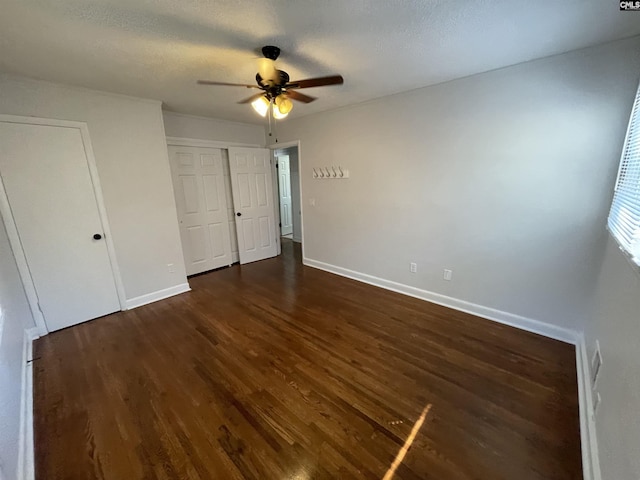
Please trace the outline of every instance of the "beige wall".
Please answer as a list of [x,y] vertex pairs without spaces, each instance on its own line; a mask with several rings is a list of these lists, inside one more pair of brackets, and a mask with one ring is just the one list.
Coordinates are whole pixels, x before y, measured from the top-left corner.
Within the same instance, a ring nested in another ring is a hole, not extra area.
[[[581,330],[607,238],[604,227],[622,142],[640,69],[640,38],[625,41],[548,58],[405,93],[280,124],[279,142],[300,140],[304,245],[306,258],[430,292],[569,329]],[[312,180],[312,166],[339,165],[350,169],[350,180]],[[443,268],[454,269],[452,282],[443,282]],[[409,273],[409,262],[418,263],[418,274]]]
[[247,145],[264,146],[265,142],[265,130],[264,126],[234,122],[224,120],[187,115],[164,111],[163,114],[166,133],[167,136],[176,137],[192,138],[213,141],[228,142]]
[[[163,122],[160,103],[4,75],[0,75],[0,113],[87,122],[89,129],[117,258],[121,272],[127,299],[133,298],[182,284],[186,279],[169,168]],[[176,273],[169,273],[167,264],[174,264]]]

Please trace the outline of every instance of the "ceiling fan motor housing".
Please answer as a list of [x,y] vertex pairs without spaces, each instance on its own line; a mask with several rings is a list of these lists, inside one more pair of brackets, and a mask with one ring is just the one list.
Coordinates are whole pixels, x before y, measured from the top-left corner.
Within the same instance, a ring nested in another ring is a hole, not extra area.
[[278,75],[278,79],[277,83],[265,80],[261,77],[259,73],[256,74],[256,80],[259,86],[264,89],[266,93],[269,98],[274,98],[281,94],[284,86],[289,82],[290,78],[287,72],[281,70],[277,70]]

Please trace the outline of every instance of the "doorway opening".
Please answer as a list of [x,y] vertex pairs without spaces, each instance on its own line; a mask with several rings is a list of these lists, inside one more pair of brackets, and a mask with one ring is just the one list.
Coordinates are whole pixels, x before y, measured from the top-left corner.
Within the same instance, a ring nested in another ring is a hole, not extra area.
[[302,243],[302,225],[301,206],[299,155],[298,146],[291,146],[286,148],[275,149],[274,154],[277,177],[278,196],[280,219],[280,237],[298,243]]

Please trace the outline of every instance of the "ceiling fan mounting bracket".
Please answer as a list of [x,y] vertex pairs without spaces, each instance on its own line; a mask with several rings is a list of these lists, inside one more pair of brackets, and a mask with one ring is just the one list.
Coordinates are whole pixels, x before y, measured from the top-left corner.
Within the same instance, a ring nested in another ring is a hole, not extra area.
[[280,52],[280,48],[279,48],[275,46],[271,46],[267,45],[269,46],[263,46],[262,49],[263,56],[274,61],[279,57]]

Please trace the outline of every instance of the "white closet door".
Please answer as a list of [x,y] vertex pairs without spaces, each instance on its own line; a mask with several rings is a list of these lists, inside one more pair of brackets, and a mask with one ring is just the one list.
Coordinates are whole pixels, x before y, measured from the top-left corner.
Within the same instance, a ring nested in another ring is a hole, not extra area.
[[229,229],[231,246],[232,258],[233,263],[239,262],[239,257],[237,235],[235,221],[235,214],[232,193],[232,188],[229,165],[228,149],[222,149],[225,189],[227,204],[227,213],[229,224]]
[[240,263],[243,264],[276,256],[277,252],[276,237],[279,235],[275,227],[275,212],[273,202],[273,183],[270,162],[270,153],[269,149],[249,148],[229,148],[229,159],[234,205],[236,216],[236,228],[238,240]]
[[120,306],[112,269],[81,132],[78,128],[0,122],[0,174],[36,292],[40,309],[49,331],[61,329],[120,310]]
[[280,215],[281,231],[281,235],[293,234],[293,219],[292,204],[291,181],[289,158],[289,156],[279,156],[277,159],[277,168],[279,183]]
[[169,146],[169,154],[184,256],[187,274],[192,275],[232,264],[232,257],[224,179],[222,154],[221,149],[197,147]]

